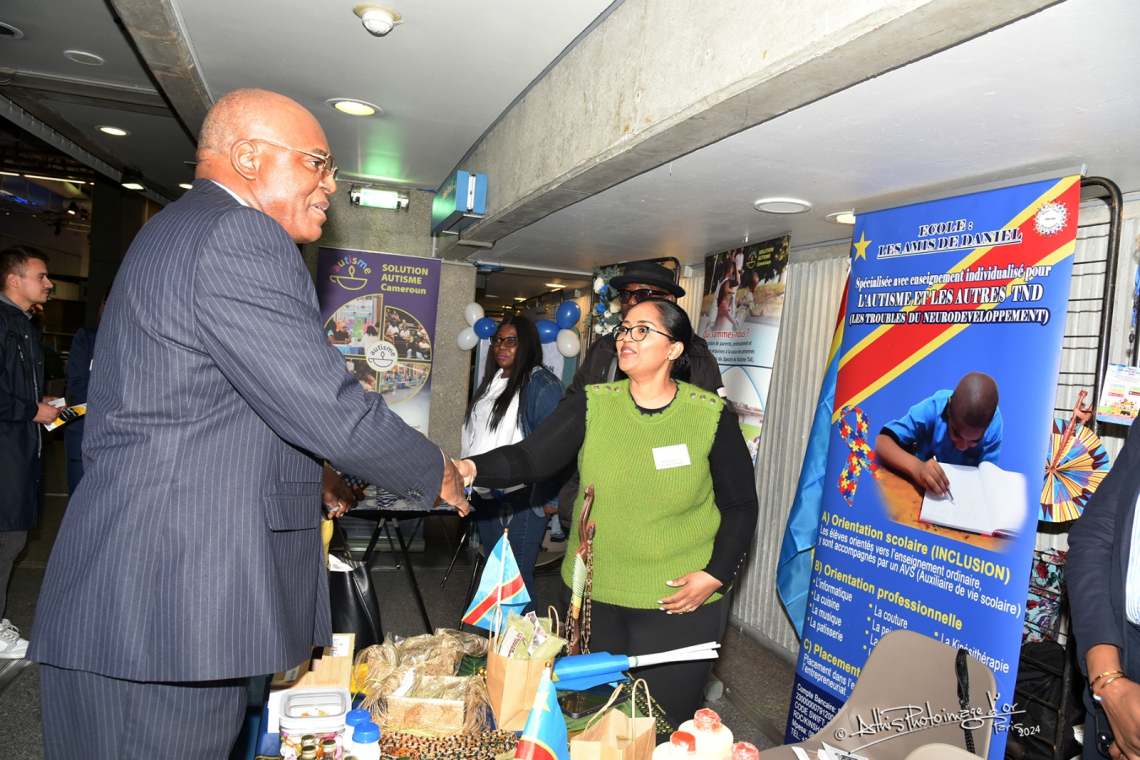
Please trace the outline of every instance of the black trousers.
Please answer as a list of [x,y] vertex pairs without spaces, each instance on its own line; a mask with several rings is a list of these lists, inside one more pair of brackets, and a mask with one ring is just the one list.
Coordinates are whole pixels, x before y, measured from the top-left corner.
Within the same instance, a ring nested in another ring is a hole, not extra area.
[[44,749],[47,760],[72,760],[76,758],[151,760],[168,757],[201,758],[227,758],[242,726],[247,702],[248,678],[206,682],[172,683],[147,683],[122,680],[96,674],[41,665],[40,670]]
[[[696,612],[671,615],[656,609],[635,609],[597,602],[592,602],[590,651],[631,656],[661,652],[710,641],[722,642],[725,633],[729,610],[729,598],[725,597],[717,601],[703,605]],[[672,663],[634,669],[630,675],[645,680],[654,699],[666,712],[675,725],[691,718],[704,702],[704,687],[715,660],[699,660],[691,662]],[[570,591],[567,587],[564,596],[568,608]]]

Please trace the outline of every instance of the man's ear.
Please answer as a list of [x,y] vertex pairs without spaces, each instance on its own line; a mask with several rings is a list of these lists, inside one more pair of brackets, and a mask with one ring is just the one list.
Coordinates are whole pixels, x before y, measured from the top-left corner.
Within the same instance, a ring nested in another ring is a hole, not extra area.
[[234,171],[247,180],[252,181],[256,179],[260,169],[260,159],[256,144],[249,140],[239,140],[232,145],[230,151],[230,160]]

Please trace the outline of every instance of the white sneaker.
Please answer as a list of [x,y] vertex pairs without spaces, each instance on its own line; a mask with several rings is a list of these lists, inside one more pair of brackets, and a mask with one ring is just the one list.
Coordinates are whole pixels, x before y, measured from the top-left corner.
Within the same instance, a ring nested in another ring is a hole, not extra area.
[[28,646],[28,641],[20,637],[18,631],[5,619],[0,626],[0,659],[23,659],[26,654]]
[[10,629],[18,633],[18,629],[11,623],[9,619],[5,618],[0,620],[0,629]]

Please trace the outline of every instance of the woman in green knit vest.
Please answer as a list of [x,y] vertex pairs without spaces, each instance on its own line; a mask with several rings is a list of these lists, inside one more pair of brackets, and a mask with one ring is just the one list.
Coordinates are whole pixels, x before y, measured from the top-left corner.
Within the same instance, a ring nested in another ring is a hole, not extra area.
[[[458,462],[462,474],[481,486],[540,480],[559,471],[576,457],[583,487],[595,485],[595,498],[590,517],[596,524],[589,650],[628,655],[648,654],[724,638],[729,602],[724,596],[750,544],[758,512],[752,464],[736,420],[720,398],[688,383],[687,351],[694,332],[682,308],[665,300],[651,299],[634,307],[615,331],[620,369],[629,378],[615,383],[587,386],[586,393],[567,396],[552,415],[525,441]],[[655,698],[677,723],[687,719],[700,707],[711,660],[639,668]],[[569,587],[574,553],[580,541],[576,528],[585,493],[579,491],[562,576]]]

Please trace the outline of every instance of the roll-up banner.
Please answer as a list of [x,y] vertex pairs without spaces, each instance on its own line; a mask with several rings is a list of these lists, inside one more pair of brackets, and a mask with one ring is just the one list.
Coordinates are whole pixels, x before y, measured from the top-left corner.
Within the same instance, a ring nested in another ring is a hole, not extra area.
[[[821,729],[847,699],[871,650],[887,631],[906,628],[966,650],[993,670],[998,686],[992,698],[995,734],[988,757],[1002,758],[1007,730],[1017,724],[1014,690],[1041,489],[1052,421],[1076,236],[1080,176],[1066,176],[858,214],[853,234],[853,260],[840,360],[819,537],[787,731],[788,742],[805,740]],[[908,725],[870,716],[863,716],[865,747]]]
[[706,341],[719,366],[727,397],[735,410],[752,458],[756,459],[772,373],[784,298],[789,246],[788,235],[778,238],[705,257],[705,289],[698,332]]
[[430,410],[431,378],[441,262],[435,259],[322,247],[318,256],[316,287],[323,322],[329,341],[344,354],[347,371],[355,376],[365,390],[380,393],[388,405],[410,426],[427,436]]

